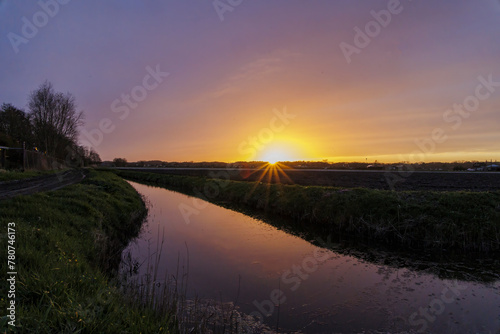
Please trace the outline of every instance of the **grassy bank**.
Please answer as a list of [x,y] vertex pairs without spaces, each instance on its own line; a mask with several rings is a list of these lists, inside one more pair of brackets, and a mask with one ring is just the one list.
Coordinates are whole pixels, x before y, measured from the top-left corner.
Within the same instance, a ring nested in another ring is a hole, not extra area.
[[24,172],[18,171],[11,171],[0,169],[0,182],[4,182],[9,181],[25,179],[36,177],[53,174],[56,173],[64,171],[62,170],[55,170],[41,171],[29,170]]
[[461,253],[481,253],[498,252],[500,248],[500,192],[442,192],[420,191],[395,192],[361,188],[345,189],[330,187],[269,184],[263,183],[213,180],[206,178],[147,173],[121,170],[115,173],[128,179],[146,182],[180,191],[187,194],[199,196],[212,202],[233,204],[260,211],[267,211],[292,220],[296,226],[320,236],[347,236],[363,242],[368,242],[399,247],[408,250],[414,249],[439,252],[443,250]]
[[[7,223],[15,222],[15,268],[17,272],[15,297],[16,303],[16,323],[21,333],[148,333],[167,331],[167,320],[152,310],[133,303],[119,291],[112,281],[113,273],[117,267],[123,247],[139,232],[141,222],[146,210],[143,201],[131,186],[112,173],[91,171],[83,182],[55,191],[14,198],[0,202],[0,221],[2,227],[0,245],[1,251],[7,253]],[[1,297],[2,316],[5,315],[8,299],[6,292]],[[5,278],[1,284],[3,292],[9,291]],[[9,319],[2,317],[2,332],[7,328],[6,323]],[[0,271],[7,273],[6,261],[2,261]]]

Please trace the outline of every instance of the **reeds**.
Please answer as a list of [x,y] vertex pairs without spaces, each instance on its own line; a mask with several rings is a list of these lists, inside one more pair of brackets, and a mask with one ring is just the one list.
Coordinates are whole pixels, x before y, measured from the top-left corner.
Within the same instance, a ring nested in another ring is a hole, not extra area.
[[[412,250],[419,249],[432,252],[445,251],[466,254],[482,253],[486,254],[500,251],[500,192],[463,192],[404,191],[400,192],[361,188],[345,189],[330,187],[287,185],[234,181],[230,181],[214,196],[205,196],[207,200],[215,203],[253,210],[257,212],[266,212],[288,219],[300,230],[321,236],[327,235],[348,237],[363,242],[370,242]],[[214,187],[218,185],[219,180],[197,177],[127,171],[115,171],[119,175],[129,179],[175,190],[191,195],[196,194],[195,189],[204,189],[207,184]]]
[[[219,300],[200,299],[196,297],[192,299],[187,299],[189,274],[189,249],[186,243],[186,262],[182,264],[178,253],[175,274],[170,274],[166,271],[161,279],[159,275],[165,238],[164,231],[160,234],[160,227],[158,226],[157,240],[153,254],[151,251],[151,243],[148,244],[148,252],[147,259],[142,260],[142,264],[137,259],[133,259],[130,251],[124,251],[120,272],[121,290],[129,302],[140,306],[145,310],[153,310],[157,315],[166,319],[171,326],[169,330],[174,333],[188,334],[217,334],[274,333],[266,325],[258,323],[255,319],[238,311],[237,307],[239,290],[234,302],[224,302],[221,295]],[[139,274],[141,265],[147,265],[145,273]]]

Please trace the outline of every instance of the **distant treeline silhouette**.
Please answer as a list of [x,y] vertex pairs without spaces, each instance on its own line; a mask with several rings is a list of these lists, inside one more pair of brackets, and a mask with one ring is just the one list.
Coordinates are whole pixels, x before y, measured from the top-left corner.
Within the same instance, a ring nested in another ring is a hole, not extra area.
[[[495,161],[465,161],[443,162],[426,162],[411,163],[407,161],[403,161],[395,163],[363,162],[328,162],[326,159],[321,161],[285,161],[280,163],[281,167],[285,168],[304,169],[321,169],[356,170],[378,170],[401,171],[464,171],[468,170],[485,171],[498,170],[498,163]],[[112,161],[106,161],[102,164],[118,167],[146,167],[169,168],[260,168],[269,163],[262,161],[240,161],[231,163],[215,161],[193,162],[194,161],[174,162],[156,160],[129,162],[124,158],[116,158]]]

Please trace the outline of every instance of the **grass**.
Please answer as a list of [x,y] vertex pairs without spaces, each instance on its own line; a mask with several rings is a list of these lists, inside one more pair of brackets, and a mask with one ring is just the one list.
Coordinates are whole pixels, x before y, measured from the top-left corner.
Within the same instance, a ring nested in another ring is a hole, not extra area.
[[173,323],[178,324],[175,328],[177,333],[203,334],[207,333],[218,334],[228,334],[273,333],[268,326],[257,321],[251,316],[239,312],[234,303],[214,300],[203,300],[196,297],[192,300],[186,299],[189,276],[189,253],[186,245],[188,260],[181,268],[178,260],[176,273],[162,275],[158,273],[159,265],[162,260],[162,252],[165,240],[164,236],[160,239],[158,230],[158,238],[155,251],[148,249],[149,256],[145,259],[140,259],[146,267],[146,273],[142,275],[134,274],[140,266],[138,262],[131,257],[130,253],[125,254],[120,272],[122,278],[123,290],[126,295],[133,300],[159,313],[171,318]]
[[[47,333],[254,333],[253,328],[261,329],[268,327],[256,323],[251,317],[238,313],[233,305],[195,299],[191,301],[185,299],[188,277],[187,273],[177,271],[174,275],[163,277],[157,272],[161,259],[163,240],[147,261],[147,275],[140,277],[133,276],[133,271],[137,269],[135,260],[125,257],[122,262],[122,252],[131,239],[138,236],[146,211],[145,204],[139,194],[124,180],[112,173],[90,170],[89,176],[80,183],[59,190],[12,198],[0,202],[0,248],[7,252],[8,238],[7,228],[9,223],[15,223],[15,268],[17,272],[15,298],[16,304],[15,329],[8,325],[10,318],[0,315],[0,332]],[[7,294],[9,287],[5,278],[0,284],[0,288],[7,293],[0,297],[0,307],[5,311],[10,300]],[[6,261],[1,261],[0,270],[5,273],[9,272]]]
[[[113,280],[123,249],[130,239],[138,234],[146,210],[142,200],[135,190],[120,178],[110,173],[92,171],[83,182],[55,191],[17,197],[0,202],[0,220],[2,227],[0,245],[3,253],[7,251],[7,223],[15,222],[16,272],[16,318],[17,330],[26,333],[146,333],[169,332],[174,323],[153,309],[135,302],[122,293]],[[8,300],[6,294],[0,296],[0,304],[5,313]],[[8,270],[6,261],[2,261],[0,270],[5,274]],[[6,317],[2,317],[1,332],[7,330]],[[9,291],[5,278],[0,285],[3,291]]]
[[28,170],[24,172],[18,171],[12,171],[8,170],[0,169],[0,182],[18,180],[31,178],[41,176],[57,173],[63,171],[61,170],[52,170],[42,171]]
[[321,237],[332,236],[346,236],[362,242],[369,242],[409,250],[425,250],[431,252],[440,252],[444,250],[461,254],[490,253],[500,251],[500,192],[448,192],[414,191],[398,192],[361,188],[344,189],[331,187],[286,185],[249,182],[227,181],[198,177],[159,174],[119,170],[117,174],[128,179],[154,184],[204,198],[215,203],[241,206],[260,212],[269,212],[292,220],[295,227]]

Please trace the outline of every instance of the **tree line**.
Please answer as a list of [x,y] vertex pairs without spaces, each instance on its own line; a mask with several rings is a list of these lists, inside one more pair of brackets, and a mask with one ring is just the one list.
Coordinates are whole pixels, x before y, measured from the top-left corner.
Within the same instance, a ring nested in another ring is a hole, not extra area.
[[84,166],[101,162],[99,155],[93,148],[88,148],[78,144],[78,127],[83,125],[84,115],[82,111],[78,112],[74,96],[69,93],[56,92],[50,82],[46,81],[28,95],[28,112],[18,108],[9,103],[3,103],[0,109],[0,146],[15,147],[25,147],[30,150],[34,150],[63,161],[67,166]]

